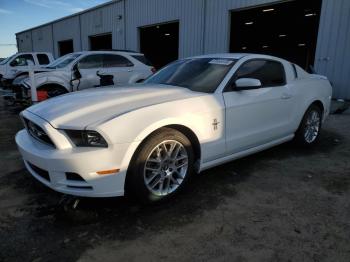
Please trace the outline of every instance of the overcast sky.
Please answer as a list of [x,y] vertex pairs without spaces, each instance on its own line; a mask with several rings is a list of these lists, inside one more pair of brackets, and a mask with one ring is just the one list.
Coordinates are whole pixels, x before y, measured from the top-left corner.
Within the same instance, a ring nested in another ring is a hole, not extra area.
[[15,33],[57,19],[106,2],[111,0],[0,0],[0,57],[6,57],[16,52],[17,52]]

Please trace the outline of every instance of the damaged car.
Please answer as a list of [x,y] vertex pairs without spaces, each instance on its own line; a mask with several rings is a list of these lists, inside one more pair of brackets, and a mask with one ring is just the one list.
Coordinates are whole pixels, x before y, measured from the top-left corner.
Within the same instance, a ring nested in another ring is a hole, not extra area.
[[[143,81],[155,72],[154,68],[144,55],[140,53],[126,50],[121,51],[86,51],[71,53],[59,58],[39,72],[35,74],[35,79],[36,87],[39,93],[47,98],[49,98],[67,93],[95,87],[110,85],[118,85],[138,83]],[[31,80],[28,78],[20,82],[21,87],[18,91],[18,95],[22,94],[29,98],[30,96]]]

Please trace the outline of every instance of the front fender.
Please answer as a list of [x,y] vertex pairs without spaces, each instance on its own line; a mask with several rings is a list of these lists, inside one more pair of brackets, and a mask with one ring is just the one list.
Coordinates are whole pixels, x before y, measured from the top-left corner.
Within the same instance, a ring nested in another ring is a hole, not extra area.
[[[173,125],[179,125],[184,126],[183,123],[181,123],[175,119],[171,118],[167,118],[169,119],[164,119],[155,123],[152,124],[145,128],[142,132],[138,134],[135,140],[137,140],[135,142],[131,143],[130,144],[121,162],[121,169],[123,170],[127,170],[130,163],[134,154],[142,142],[150,135],[156,131],[166,126]],[[195,131],[194,131],[187,126],[184,127],[186,127],[193,131],[192,132],[196,134]]]
[[128,83],[130,84],[134,84],[138,82],[140,80],[144,80],[148,78],[151,73],[148,75],[144,73],[138,73],[134,75],[129,79]]
[[[67,89],[68,93],[70,91],[70,87],[68,84],[69,80],[68,82],[64,79],[60,77],[56,76],[35,76],[35,80],[36,82],[37,88],[39,88],[46,85],[59,85]],[[29,80],[29,86],[30,84],[30,78]]]
[[[210,157],[218,147],[223,148],[224,134],[224,112],[223,105],[215,96],[204,96],[191,99],[176,101],[160,104],[138,109],[130,112],[125,113],[103,123],[100,123],[95,126],[88,127],[86,128],[96,130],[104,136],[108,138],[109,142],[115,146],[126,143],[131,144],[123,160],[123,165],[128,165],[132,156],[139,145],[143,141],[153,132],[163,127],[171,125],[176,125],[183,126],[192,131],[196,136],[200,144],[203,160]],[[217,128],[213,128],[213,121],[215,120],[222,124]]]

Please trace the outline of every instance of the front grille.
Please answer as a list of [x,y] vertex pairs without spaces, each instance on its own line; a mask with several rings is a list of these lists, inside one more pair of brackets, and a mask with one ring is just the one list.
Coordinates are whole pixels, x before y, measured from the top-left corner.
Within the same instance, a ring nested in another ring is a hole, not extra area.
[[50,182],[50,177],[48,172],[47,171],[40,168],[36,166],[29,162],[27,162],[31,169],[38,175],[44,179]]
[[29,120],[25,118],[24,119],[26,127],[26,128],[29,134],[34,138],[39,141],[52,146],[55,147],[55,146],[51,139],[41,127]]

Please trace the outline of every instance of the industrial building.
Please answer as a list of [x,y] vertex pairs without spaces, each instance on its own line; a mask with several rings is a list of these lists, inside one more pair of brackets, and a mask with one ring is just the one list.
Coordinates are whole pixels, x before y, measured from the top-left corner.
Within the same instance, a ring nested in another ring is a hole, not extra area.
[[307,69],[312,66],[317,73],[325,75],[331,80],[334,87],[334,98],[350,99],[350,0],[287,0],[283,1],[269,0],[119,0],[109,2],[67,17],[17,33],[16,37],[19,51],[49,51],[58,57],[70,52],[84,50],[115,49],[129,49],[143,52],[157,68],[177,59],[202,54],[228,52],[239,52],[271,54],[285,58]]

